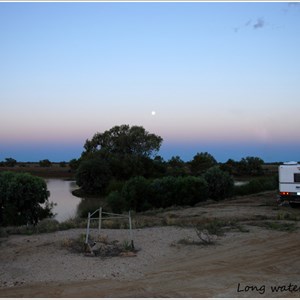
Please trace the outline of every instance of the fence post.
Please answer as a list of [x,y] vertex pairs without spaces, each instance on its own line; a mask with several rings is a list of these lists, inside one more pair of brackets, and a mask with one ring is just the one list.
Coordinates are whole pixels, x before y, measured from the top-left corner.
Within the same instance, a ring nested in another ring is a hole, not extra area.
[[102,207],[100,207],[99,210],[99,218],[98,231],[98,235],[100,235],[100,233],[102,226]]
[[129,228],[130,232],[131,246],[132,250],[134,250],[134,244],[132,234],[132,226],[131,217],[131,213],[129,210]]
[[90,223],[90,215],[91,215],[89,211],[88,216],[88,220],[86,234],[86,238],[85,243],[88,244],[89,231]]

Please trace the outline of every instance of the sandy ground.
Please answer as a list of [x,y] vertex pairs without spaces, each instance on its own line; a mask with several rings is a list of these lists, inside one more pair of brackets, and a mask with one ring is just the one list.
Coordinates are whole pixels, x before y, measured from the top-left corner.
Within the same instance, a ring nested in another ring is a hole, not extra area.
[[[274,199],[275,193],[267,193],[251,198],[251,204],[246,197],[220,203],[171,212],[172,216],[198,218],[222,217],[226,218],[240,217],[245,214],[245,218],[241,223],[248,232],[242,232],[236,229],[226,231],[225,235],[219,237],[214,245],[184,244],[178,243],[181,239],[199,240],[193,227],[189,228],[171,226],[134,229],[133,235],[136,248],[140,251],[133,257],[114,257],[106,258],[85,256],[84,254],[71,252],[63,246],[68,239],[77,237],[85,232],[82,228],[48,234],[28,236],[11,236],[0,240],[0,297],[7,297],[295,297],[300,298],[300,229],[290,232],[266,229],[258,226],[249,225],[249,220],[257,219],[262,216],[274,216],[281,212],[273,206],[265,206],[265,199]],[[127,230],[103,230],[110,240],[123,240],[129,238]],[[283,209],[283,212],[299,215],[299,210]]]

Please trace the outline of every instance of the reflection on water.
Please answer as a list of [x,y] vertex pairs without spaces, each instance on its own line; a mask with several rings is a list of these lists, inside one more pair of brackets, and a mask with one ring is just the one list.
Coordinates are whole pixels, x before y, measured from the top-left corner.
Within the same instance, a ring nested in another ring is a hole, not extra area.
[[75,217],[77,212],[77,207],[82,199],[77,197],[73,196],[71,192],[77,188],[78,188],[75,181],[67,181],[60,179],[46,179],[47,187],[50,192],[50,196],[49,198],[50,202],[53,202],[57,204],[53,209],[53,212],[56,214],[55,219],[61,222],[71,218]]

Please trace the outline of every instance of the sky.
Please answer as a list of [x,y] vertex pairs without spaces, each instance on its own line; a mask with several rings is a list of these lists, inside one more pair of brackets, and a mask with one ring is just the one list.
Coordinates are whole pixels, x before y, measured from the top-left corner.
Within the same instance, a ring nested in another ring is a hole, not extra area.
[[80,157],[86,139],[91,139],[96,132],[103,132],[117,125],[125,124],[143,126],[147,131],[162,136],[163,142],[159,154],[167,160],[177,155],[187,162],[198,152],[210,152],[220,163],[232,159],[237,160],[249,156],[258,156],[266,162],[300,160],[300,133],[299,129],[300,95],[300,3],[274,2],[81,2],[27,2],[0,2],[0,161],[10,157],[20,161],[36,161],[47,159],[58,162]]

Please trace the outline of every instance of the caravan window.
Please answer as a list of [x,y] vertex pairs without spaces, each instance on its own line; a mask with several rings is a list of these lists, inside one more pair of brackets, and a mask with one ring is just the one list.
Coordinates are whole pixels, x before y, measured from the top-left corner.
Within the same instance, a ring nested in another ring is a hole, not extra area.
[[300,182],[300,173],[294,173],[294,182]]

